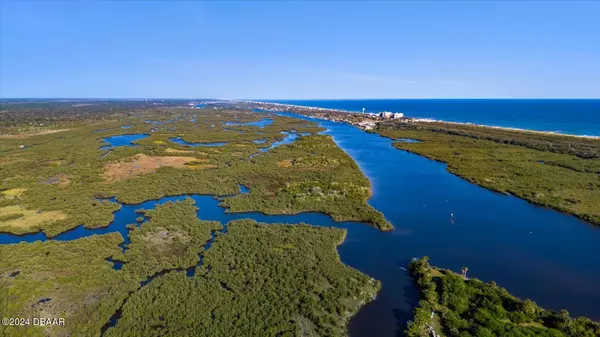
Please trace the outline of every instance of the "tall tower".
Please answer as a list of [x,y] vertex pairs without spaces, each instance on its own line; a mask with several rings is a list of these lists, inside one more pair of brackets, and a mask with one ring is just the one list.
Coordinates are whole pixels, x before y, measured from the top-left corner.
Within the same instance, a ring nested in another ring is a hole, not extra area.
[[365,111],[365,108],[362,108],[362,112],[364,115]]

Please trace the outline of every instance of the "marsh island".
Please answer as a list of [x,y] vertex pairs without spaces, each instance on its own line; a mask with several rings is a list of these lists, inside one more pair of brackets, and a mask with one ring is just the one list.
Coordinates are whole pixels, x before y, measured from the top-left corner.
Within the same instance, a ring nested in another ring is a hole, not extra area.
[[[378,121],[377,128],[366,132],[342,123],[332,123],[283,112],[258,111],[230,104],[191,106],[184,102],[105,102],[82,105],[69,102],[3,104],[0,137],[0,212],[0,288],[9,290],[0,295],[0,307],[11,316],[64,317],[67,324],[59,326],[3,326],[2,335],[177,335],[227,335],[247,331],[255,335],[388,336],[402,334],[413,308],[409,275],[398,267],[423,250],[451,266],[464,261],[473,269],[469,274],[506,284],[509,291],[534,298],[542,306],[596,318],[593,269],[571,270],[568,258],[579,251],[588,265],[594,265],[595,234],[572,217],[481,188],[447,173],[460,165],[515,165],[516,160],[504,161],[507,151],[533,151],[519,159],[557,169],[558,156],[583,156],[567,164],[594,175],[593,142],[558,142],[547,150],[545,142],[526,138],[527,146],[511,143],[494,132],[469,136],[450,131],[421,129],[435,124]],[[556,251],[529,229],[540,225],[549,236],[560,229],[560,236],[578,240],[556,258]],[[505,185],[511,195],[517,183],[546,184],[550,176],[520,180],[508,179]],[[519,322],[514,313],[500,317],[525,326],[545,323],[546,315]],[[446,166],[423,157],[444,161],[445,145],[462,161]],[[509,254],[499,254],[506,242],[513,254],[526,254],[546,263],[532,263],[527,259],[516,260]],[[501,170],[484,171],[504,178],[524,172]],[[572,192],[596,187],[592,184],[576,185]],[[594,199],[580,197],[581,211]],[[435,155],[412,155],[422,150],[437,151]],[[485,306],[468,297],[473,310]],[[485,332],[458,329],[458,334]],[[540,155],[547,155],[541,163],[531,161]],[[556,282],[532,285],[547,278]],[[561,268],[549,270],[547,261]],[[456,330],[438,328],[450,335]],[[378,209],[385,211],[395,228]],[[571,280],[582,286],[573,289]],[[504,215],[499,222],[494,214]]]
[[341,263],[335,248],[344,241],[345,233],[342,229],[272,223],[266,224],[246,219],[231,221],[203,220],[203,211],[250,214],[286,216],[301,220],[304,213],[327,216],[333,221],[354,221],[386,231],[392,227],[382,214],[367,203],[372,186],[353,160],[314,123],[270,114],[182,107],[101,106],[97,109],[59,104],[41,107],[27,104],[9,108],[0,139],[2,189],[0,193],[0,287],[7,290],[0,295],[0,307],[5,317],[64,317],[68,324],[57,326],[1,326],[0,335],[154,335],[177,334],[204,336],[248,332],[263,336],[304,335],[345,336],[347,320],[363,305],[376,298],[380,282]]

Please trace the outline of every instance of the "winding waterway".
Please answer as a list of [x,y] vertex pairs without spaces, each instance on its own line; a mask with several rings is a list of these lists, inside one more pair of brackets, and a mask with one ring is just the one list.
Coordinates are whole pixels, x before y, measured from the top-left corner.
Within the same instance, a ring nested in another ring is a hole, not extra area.
[[600,319],[600,289],[597,285],[600,278],[600,228],[568,215],[533,205],[515,197],[499,194],[470,183],[446,171],[446,165],[392,147],[392,140],[372,133],[364,132],[351,125],[320,120],[293,114],[283,114],[317,122],[327,129],[325,133],[331,135],[339,146],[354,158],[373,185],[373,194],[369,202],[375,208],[382,211],[395,228],[391,233],[373,231],[366,227],[352,227],[339,250],[343,262],[382,281],[382,290],[376,300],[363,308],[350,322],[351,336],[395,336],[405,325],[417,300],[416,289],[407,273],[401,269],[412,257],[429,256],[434,265],[459,270],[463,266],[469,266],[469,275],[487,281],[494,280],[516,296],[531,298],[543,307],[558,310],[565,307],[573,316],[587,316],[596,320]]
[[[568,215],[532,205],[522,200],[483,189],[447,172],[445,165],[392,147],[392,140],[362,131],[350,125],[314,119],[292,114],[283,114],[319,122],[334,139],[338,145],[354,158],[373,184],[373,194],[369,202],[374,207],[383,212],[396,228],[391,232],[382,232],[370,226],[354,222],[337,223],[324,214],[316,213],[270,216],[255,212],[243,213],[226,213],[215,197],[203,195],[173,196],[136,205],[124,205],[115,214],[115,221],[105,228],[87,229],[81,226],[52,238],[56,240],[71,240],[91,235],[119,231],[128,242],[126,224],[138,223],[136,209],[152,209],[157,204],[192,197],[199,208],[198,217],[203,220],[215,220],[224,224],[235,219],[249,218],[266,223],[305,223],[321,226],[332,226],[349,230],[346,239],[338,249],[343,262],[381,281],[383,286],[376,300],[362,308],[349,324],[350,335],[354,337],[397,336],[401,334],[417,300],[417,290],[409,276],[403,269],[412,257],[429,256],[434,265],[458,270],[463,266],[469,266],[469,275],[487,281],[494,280],[517,296],[531,298],[542,306],[553,309],[565,308],[574,316],[583,315],[600,320],[600,288],[596,286],[600,273],[600,229]],[[43,233],[20,236],[0,233],[0,244],[47,239]]]

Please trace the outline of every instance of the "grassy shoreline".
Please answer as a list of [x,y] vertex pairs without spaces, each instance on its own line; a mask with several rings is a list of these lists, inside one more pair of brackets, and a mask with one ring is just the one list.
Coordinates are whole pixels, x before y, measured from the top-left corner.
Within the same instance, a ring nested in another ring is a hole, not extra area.
[[501,130],[497,133],[491,133],[478,127],[462,125],[460,129],[449,128],[445,125],[429,123],[382,123],[375,132],[390,139],[409,138],[420,140],[416,143],[394,142],[394,147],[446,164],[448,171],[468,181],[493,191],[518,197],[533,204],[551,208],[577,217],[596,225],[600,225],[600,140],[587,139],[583,142],[571,142],[569,137],[549,135],[531,137],[527,132]]
[[[0,139],[0,158],[3,163],[0,172],[0,231],[15,234],[43,232],[49,236],[54,236],[83,224],[87,228],[107,227],[119,205],[111,202],[98,202],[98,198],[116,197],[121,203],[134,204],[166,196],[188,194],[229,195],[238,193],[238,183],[251,188],[251,196],[242,196],[228,200],[226,205],[233,211],[258,211],[268,214],[293,214],[312,211],[328,214],[338,221],[351,220],[367,222],[383,230],[390,230],[391,226],[380,213],[367,204],[370,191],[362,191],[371,185],[350,157],[333,143],[329,137],[316,135],[321,129],[314,123],[287,117],[264,115],[240,111],[173,108],[165,108],[162,112],[149,111],[87,126],[81,120],[73,121],[79,125],[66,131],[35,136],[23,139]],[[143,132],[149,137],[136,141],[132,147],[117,147],[108,152],[97,150],[103,143],[102,138]],[[281,146],[251,158],[253,154],[284,138],[283,131],[309,134],[290,144]],[[183,135],[190,142],[227,142],[223,147],[190,147],[172,143],[168,139]],[[264,119],[271,118],[272,123],[263,127],[238,125],[233,132],[224,124],[228,121],[249,122]],[[131,125],[130,129],[122,129],[121,125]],[[103,132],[93,132],[99,129],[108,129]],[[181,165],[185,161],[195,165]]]
[[[380,289],[380,282],[342,263],[337,248],[345,240],[346,230],[306,225],[263,224],[250,220],[236,220],[227,224],[227,231],[218,222],[199,220],[196,216],[197,207],[190,198],[183,201],[165,203],[146,213],[149,220],[130,230],[130,243],[121,251],[122,237],[117,232],[64,242],[53,241],[0,245],[0,286],[7,292],[0,292],[0,306],[8,317],[64,317],[67,323],[63,326],[0,326],[0,335],[62,336],[75,335],[137,336],[187,335],[192,336],[221,335],[244,335],[279,336],[293,332],[298,335],[347,336],[347,322],[362,306],[375,298]],[[115,261],[124,263],[120,269],[112,268]],[[116,325],[108,324],[109,320],[119,316]],[[211,247],[205,244],[212,240]]]

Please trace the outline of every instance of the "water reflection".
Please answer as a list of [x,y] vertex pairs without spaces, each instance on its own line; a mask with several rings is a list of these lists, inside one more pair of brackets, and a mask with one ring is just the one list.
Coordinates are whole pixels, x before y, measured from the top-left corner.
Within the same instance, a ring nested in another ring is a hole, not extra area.
[[108,149],[112,149],[116,147],[125,146],[136,146],[135,141],[143,139],[150,136],[147,134],[127,134],[123,135],[119,135],[110,137],[103,138],[104,142],[110,145],[101,146],[100,149],[106,150]]

